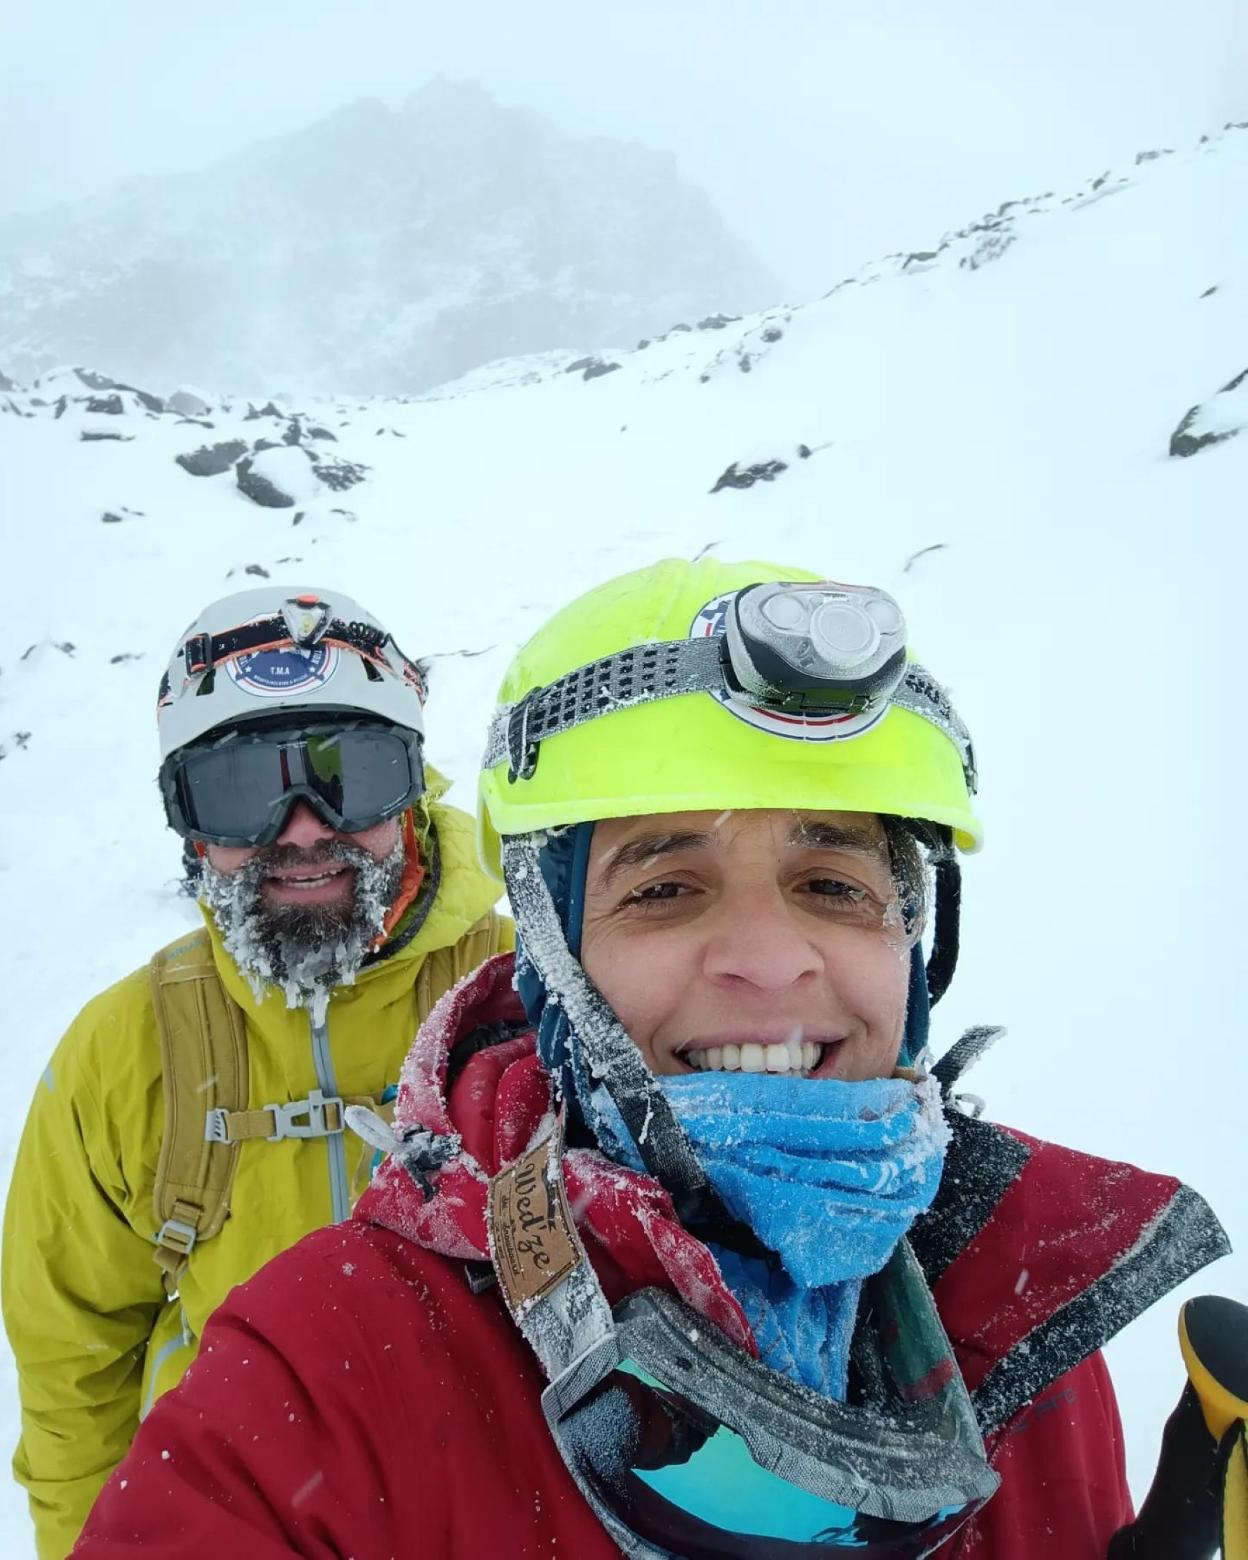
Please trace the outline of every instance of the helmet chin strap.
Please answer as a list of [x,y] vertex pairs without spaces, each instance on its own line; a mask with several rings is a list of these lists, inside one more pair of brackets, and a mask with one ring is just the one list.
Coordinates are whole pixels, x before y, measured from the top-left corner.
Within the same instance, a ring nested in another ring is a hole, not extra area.
[[611,1007],[572,954],[540,864],[540,836],[505,836],[502,841],[502,861],[507,892],[522,936],[524,952],[540,978],[548,999],[561,1007],[577,1037],[591,1080],[604,1087],[619,1113],[648,1172],[669,1192],[682,1225],[736,1252],[775,1263],[780,1259],[747,1226],[733,1217],[711,1185],[671,1107],[639,1051]]

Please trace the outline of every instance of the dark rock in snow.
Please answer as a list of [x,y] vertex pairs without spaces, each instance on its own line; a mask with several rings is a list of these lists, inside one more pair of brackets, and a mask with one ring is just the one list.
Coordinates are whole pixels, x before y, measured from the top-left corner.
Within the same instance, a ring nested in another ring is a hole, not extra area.
[[331,456],[313,462],[313,469],[318,479],[333,491],[343,491],[363,481],[370,468],[363,464],[349,461],[338,457]]
[[283,444],[292,445],[301,443],[303,434],[301,425],[298,418],[292,418],[283,432]]
[[258,564],[254,563],[245,566],[244,574],[265,578],[270,578],[270,571]]
[[712,495],[726,488],[745,489],[751,488],[758,481],[772,482],[779,473],[788,469],[788,463],[778,458],[752,464],[741,470],[735,461],[723,472],[709,491]]
[[124,518],[120,515],[110,511],[107,511],[102,514],[101,519],[103,523],[122,523]]
[[323,426],[315,425],[310,427],[306,430],[308,438],[328,440],[334,442],[338,442],[336,434]]
[[1217,284],[1211,286],[1199,295],[1200,299],[1202,300],[1217,292]]
[[285,444],[293,441],[282,441],[261,437],[252,443],[252,453],[260,453],[267,450],[282,448]]
[[62,417],[67,409],[68,399],[66,395],[62,394],[55,403],[54,419],[58,419]]
[[97,390],[114,390],[120,387],[109,377],[90,370],[75,367],[74,372],[83,385],[90,389]]
[[124,404],[119,394],[90,397],[86,403],[86,411],[90,413],[112,415],[123,415],[125,411]]
[[119,432],[91,430],[81,430],[79,437],[82,442],[100,442],[104,441],[125,442],[132,442],[134,436],[123,434]]
[[768,344],[773,344],[783,338],[783,329],[774,326],[766,328],[761,334],[762,341]]
[[177,418],[177,425],[192,425],[201,427],[212,431],[215,426],[213,422],[204,418],[185,416]]
[[166,409],[166,403],[164,399],[132,385],[120,384],[117,388],[128,392],[136,396],[140,403],[147,411],[155,413],[163,413]]
[[247,444],[239,439],[203,446],[195,450],[175,457],[176,462],[191,475],[203,477],[221,475],[249,450]]
[[19,387],[16,382],[12,380],[2,372],[0,372],[0,392],[10,392],[18,389]]
[[239,461],[235,469],[237,485],[241,491],[255,502],[265,507],[282,508],[294,508],[295,499],[266,477],[254,470],[254,456],[248,455]]
[[286,414],[270,400],[264,407],[258,410],[249,402],[249,408],[244,420],[255,420],[262,417],[274,417],[285,421]]
[[562,372],[569,373],[580,372],[586,381],[610,373],[621,367],[620,363],[603,359],[595,355],[590,355],[576,360],[568,364]]
[[728,315],[721,312],[707,317],[698,322],[697,330],[720,330],[725,328],[728,324],[737,322],[742,317]]
[[117,665],[139,660],[144,658],[144,652],[122,652],[114,655],[110,657],[110,664]]
[[[1171,457],[1190,457],[1205,447],[1232,439],[1248,428],[1248,368],[1225,385],[1207,403],[1200,403],[1190,408],[1170,438],[1169,452]],[[1218,402],[1218,397],[1239,391],[1243,386],[1246,392],[1236,397],[1235,410]],[[1213,426],[1200,426],[1207,419]]]

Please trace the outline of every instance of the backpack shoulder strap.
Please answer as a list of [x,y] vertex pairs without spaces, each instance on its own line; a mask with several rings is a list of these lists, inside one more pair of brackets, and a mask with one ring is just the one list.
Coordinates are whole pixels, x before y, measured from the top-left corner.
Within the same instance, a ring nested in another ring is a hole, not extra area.
[[239,1111],[246,1109],[248,1092],[247,1048],[243,1014],[225,990],[216,971],[206,930],[166,946],[150,963],[151,993],[160,1044],[164,1103],[164,1130],[152,1196],[157,1230],[155,1260],[164,1272],[166,1289],[172,1294],[195,1242],[217,1235],[224,1222],[240,1144],[206,1140],[207,1113],[212,1110]]
[[441,996],[498,950],[500,919],[496,911],[491,909],[467,930],[453,946],[433,950],[425,957],[416,981],[415,993],[418,1023],[424,1022]]

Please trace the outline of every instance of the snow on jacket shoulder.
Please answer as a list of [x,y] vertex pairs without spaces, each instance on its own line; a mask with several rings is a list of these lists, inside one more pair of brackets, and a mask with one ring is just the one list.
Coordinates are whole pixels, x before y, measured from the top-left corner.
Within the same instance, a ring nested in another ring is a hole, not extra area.
[[[511,991],[511,959],[495,959],[442,1001],[422,1030],[404,1068],[397,1123],[460,1136],[463,1151],[430,1176],[432,1197],[393,1159],[358,1204],[353,1225],[313,1235],[234,1294],[209,1325],[201,1360],[144,1424],[129,1458],[103,1492],[76,1553],[88,1556],[248,1554],[384,1556],[418,1551],[438,1560],[468,1560],[481,1554],[615,1554],[555,1453],[540,1410],[541,1373],[494,1293],[471,1293],[462,1260],[484,1257],[486,1178],[523,1149],[549,1103],[549,1089]],[[948,1560],[1102,1560],[1111,1534],[1130,1517],[1118,1412],[1099,1346],[1140,1310],[1225,1247],[1205,1204],[1173,1180],[1024,1138],[984,1123],[960,1121],[936,1205],[913,1235],[1003,1483],[983,1513],[940,1552]],[[649,1283],[669,1287],[746,1348],[754,1341],[708,1250],[677,1223],[668,1196],[656,1183],[584,1150],[564,1156],[569,1194],[585,1244],[611,1299]]]
[[[247,1143],[240,1152],[228,1220],[220,1234],[194,1251],[175,1303],[167,1302],[155,1261],[153,1192],[164,1127],[161,1054],[146,967],[90,1001],[59,1045],[31,1104],[6,1207],[3,1282],[4,1319],[18,1365],[23,1432],[13,1467],[28,1491],[41,1560],[63,1560],[101,1486],[124,1454],[143,1413],[189,1363],[209,1316],[232,1287],[309,1231],[333,1219],[334,1154],[342,1155],[342,1138]],[[412,939],[333,995],[327,1026],[335,1093],[376,1096],[397,1080],[404,1055],[431,1003],[488,951],[511,945],[511,924],[488,920],[498,889],[476,865],[472,819],[428,797],[442,865],[436,894]],[[259,1004],[209,926],[217,974],[245,1016],[251,1104],[299,1100],[323,1082],[305,1011],[288,1009],[276,991]],[[347,1152],[364,1163],[357,1186],[367,1180],[366,1151],[353,1139]]]

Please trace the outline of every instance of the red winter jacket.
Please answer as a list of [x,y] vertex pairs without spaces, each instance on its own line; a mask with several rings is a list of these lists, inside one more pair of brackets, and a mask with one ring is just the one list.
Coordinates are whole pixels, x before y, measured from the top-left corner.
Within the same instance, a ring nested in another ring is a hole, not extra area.
[[[549,1083],[521,1026],[508,955],[491,961],[439,1005],[417,1039],[404,1070],[396,1121],[462,1137],[463,1151],[428,1179],[431,1197],[396,1160],[388,1160],[348,1223],[312,1234],[233,1293],[207,1326],[199,1357],[177,1389],[160,1400],[96,1504],[73,1555],[81,1557],[315,1557],[319,1560],[478,1560],[478,1556],[604,1558],[618,1554],[564,1468],[540,1412],[541,1370],[494,1292],[472,1294],[463,1262],[484,1260],[486,1179],[523,1150],[549,1104]],[[1099,1345],[1147,1305],[1226,1247],[1204,1202],[1176,1182],[958,1118],[937,1204],[912,1234],[1003,1482],[987,1508],[940,1551],[941,1560],[1103,1560],[1110,1537],[1131,1516],[1117,1407]],[[709,1251],[679,1225],[658,1183],[581,1149],[568,1151],[564,1169],[577,1224],[610,1300],[649,1283],[675,1291],[745,1348],[755,1345]]]

